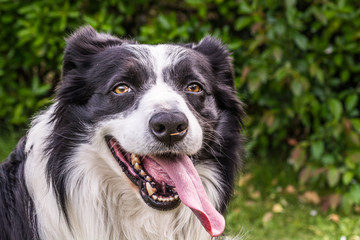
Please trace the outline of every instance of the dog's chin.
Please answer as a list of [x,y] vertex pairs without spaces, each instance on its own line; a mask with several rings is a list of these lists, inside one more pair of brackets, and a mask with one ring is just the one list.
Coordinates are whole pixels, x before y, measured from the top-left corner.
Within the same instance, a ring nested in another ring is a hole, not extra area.
[[[113,136],[105,135],[105,140],[114,157],[119,164],[123,171],[131,181],[134,184],[138,187],[139,193],[146,204],[155,209],[165,211],[174,209],[179,205],[181,201],[175,187],[175,185],[171,179],[161,167],[149,156],[142,156],[125,151],[117,140]],[[166,157],[171,158],[170,154]]]

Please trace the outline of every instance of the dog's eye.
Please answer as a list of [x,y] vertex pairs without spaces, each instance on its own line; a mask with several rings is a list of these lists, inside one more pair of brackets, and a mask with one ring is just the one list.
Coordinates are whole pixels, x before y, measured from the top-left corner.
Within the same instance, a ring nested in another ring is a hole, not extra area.
[[185,90],[185,91],[192,92],[197,92],[195,93],[200,92],[203,90],[201,86],[200,85],[196,83],[191,83],[193,84],[188,85]]
[[117,94],[121,94],[126,93],[131,91],[131,90],[127,85],[123,84],[116,86],[113,91],[113,92]]

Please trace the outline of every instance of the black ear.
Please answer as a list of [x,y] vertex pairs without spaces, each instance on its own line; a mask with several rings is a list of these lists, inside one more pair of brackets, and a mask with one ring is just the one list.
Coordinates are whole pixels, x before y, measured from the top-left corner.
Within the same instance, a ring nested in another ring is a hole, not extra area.
[[192,45],[192,48],[206,56],[211,64],[213,72],[217,80],[221,81],[229,86],[234,87],[234,79],[232,61],[230,57],[230,53],[225,45],[219,40],[213,37],[207,36],[200,41],[197,45]]
[[83,104],[90,98],[93,93],[94,84],[91,82],[90,69],[99,62],[96,55],[108,48],[121,45],[126,41],[110,35],[109,34],[97,33],[90,25],[79,29],[68,38],[66,40],[67,45],[66,46],[64,55],[62,75],[62,80],[57,90],[57,97],[65,104],[73,103],[76,104]]
[[98,33],[90,26],[86,26],[79,29],[75,32],[68,38],[66,40],[67,45],[66,45],[63,63],[63,76],[66,76],[69,72],[73,70],[80,71],[90,67],[92,60],[92,56],[100,52],[109,47],[115,46],[123,44],[124,40],[115,37],[108,34]]
[[242,104],[236,96],[234,82],[234,74],[233,70],[232,61],[229,50],[227,48],[222,42],[215,38],[209,36],[202,39],[197,45],[193,44],[187,46],[203,54],[208,60],[211,65],[212,70],[215,78],[216,83],[214,85],[214,96],[216,100],[218,105],[221,109],[230,111],[238,113],[239,118],[243,115]]

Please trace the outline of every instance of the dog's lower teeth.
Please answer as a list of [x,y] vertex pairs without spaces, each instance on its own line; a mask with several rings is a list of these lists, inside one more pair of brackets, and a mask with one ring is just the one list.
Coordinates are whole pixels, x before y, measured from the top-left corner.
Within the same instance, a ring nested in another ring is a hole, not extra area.
[[156,192],[156,188],[153,188],[149,182],[146,182],[146,189],[148,193],[149,196],[151,196]]
[[175,197],[169,196],[171,197],[168,197],[158,196],[154,194],[151,196],[153,200],[160,202],[171,202],[175,200]]
[[134,167],[136,170],[140,170],[141,168],[141,166],[136,162],[134,165]]
[[142,170],[141,169],[139,174],[144,177],[146,176],[146,175],[145,171]]
[[174,196],[174,200],[175,198],[176,200],[180,198],[179,197],[177,194]]
[[147,176],[146,175],[145,180],[149,182],[152,181],[151,177]]

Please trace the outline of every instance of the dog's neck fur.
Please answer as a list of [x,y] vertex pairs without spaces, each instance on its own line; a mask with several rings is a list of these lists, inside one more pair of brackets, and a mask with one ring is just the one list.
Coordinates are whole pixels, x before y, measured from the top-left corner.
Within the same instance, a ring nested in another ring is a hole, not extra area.
[[[46,161],[47,155],[44,151],[47,138],[53,126],[50,122],[50,117],[53,111],[54,106],[47,111],[40,115],[33,121],[33,125],[28,134],[28,140],[25,150],[28,156],[25,168],[25,177],[27,186],[35,205],[40,237],[44,239],[150,239],[212,239],[191,210],[182,204],[174,210],[162,212],[151,208],[144,203],[136,189],[131,184],[106,147],[101,133],[95,133],[91,142],[80,146],[72,159],[77,159],[67,165],[69,171],[73,171],[77,174],[69,174],[73,178],[66,179],[67,189],[67,213],[70,220],[69,225],[54,194],[53,189],[46,176]],[[217,206],[220,204],[220,195],[216,186],[218,181],[215,169],[208,165],[198,165],[196,167],[211,201]]]

